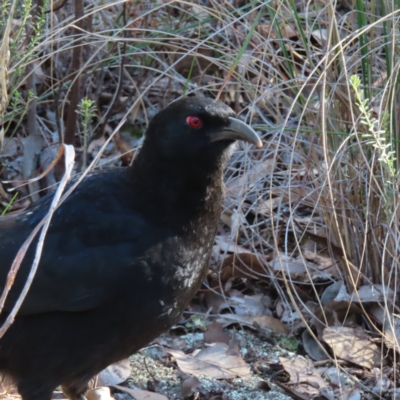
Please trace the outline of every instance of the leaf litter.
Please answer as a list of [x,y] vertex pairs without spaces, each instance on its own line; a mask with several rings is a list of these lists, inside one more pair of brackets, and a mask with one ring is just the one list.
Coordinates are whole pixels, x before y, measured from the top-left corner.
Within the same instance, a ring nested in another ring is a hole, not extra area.
[[197,350],[191,355],[189,355],[177,350],[167,350],[175,359],[181,371],[193,375],[197,377],[204,376],[215,379],[232,379],[238,377],[246,379],[246,378],[250,377],[250,370],[238,351],[229,347],[226,343],[214,343],[201,350]]
[[[396,294],[389,288],[372,283],[363,275],[357,283],[357,292],[351,293],[341,267],[343,253],[325,225],[324,213],[331,213],[327,193],[307,180],[307,175],[319,177],[329,169],[322,157],[310,166],[304,164],[300,152],[290,150],[297,145],[289,135],[281,134],[278,141],[264,128],[266,149],[254,154],[241,149],[233,156],[226,178],[227,196],[213,253],[213,260],[207,281],[187,312],[205,317],[205,332],[185,321],[157,341],[165,350],[157,352],[151,347],[130,358],[132,371],[126,382],[140,388],[149,399],[164,398],[178,398],[190,396],[207,399],[227,393],[228,398],[280,398],[282,389],[294,396],[299,384],[326,398],[355,400],[373,394],[400,397],[394,364],[400,341],[400,319],[395,300]],[[196,57],[186,53],[171,71],[172,75],[164,74],[163,65],[171,66],[182,55],[174,52],[175,40],[142,48],[145,56],[156,53],[150,73],[137,67],[125,71],[135,79],[123,81],[123,89],[103,135],[92,140],[87,149],[89,160],[95,157],[116,125],[124,118],[126,108],[137,99],[136,93],[151,88],[130,113],[128,123],[103,151],[99,166],[129,164],[141,140],[131,136],[132,125],[142,133],[148,121],[162,106],[181,95],[183,90],[182,77],[186,78],[195,63],[189,86],[215,97],[213,88],[226,76],[222,57],[215,58],[215,43],[235,42],[248,29],[237,20],[234,28],[227,27],[222,36],[212,35],[212,46],[205,42],[197,50]],[[19,180],[46,166],[55,153],[52,147],[59,139],[58,124],[63,131],[64,119],[57,117],[59,109],[51,107],[52,101],[41,103],[43,113],[37,114],[47,144],[41,151],[39,142],[34,142],[24,122],[13,137],[7,137],[0,155],[2,180]],[[293,99],[266,69],[250,82],[263,90],[261,102],[253,103],[239,84],[229,82],[220,99],[234,106],[236,111],[250,112],[252,123],[281,131],[280,121],[286,118],[286,113],[296,113],[291,107]],[[246,53],[238,66],[246,73],[256,66],[258,47],[263,47],[262,63],[270,61],[279,75],[286,76],[286,68],[275,54],[281,36],[287,40],[287,52],[301,63],[301,35],[291,15],[281,19],[279,29],[264,15],[249,45],[251,56]],[[220,365],[214,358],[219,354],[239,360],[241,368],[250,371],[250,378],[220,379],[182,375],[170,352],[180,352],[183,358],[193,359],[213,348],[220,351],[210,362],[215,370],[224,372],[224,361]],[[91,82],[94,92],[89,94],[99,98],[99,115],[107,108],[115,91],[115,75],[102,66],[98,70],[107,78],[97,82],[96,67]],[[324,27],[312,30],[307,19],[304,29],[306,34],[314,39],[312,57],[318,58],[327,45],[327,31]],[[165,18],[179,25],[168,8],[162,7],[146,16],[146,25],[162,30]],[[126,366],[119,365],[108,368],[107,384],[121,388],[130,372]],[[11,205],[11,212],[27,207],[36,188],[21,187],[19,200]],[[211,15],[201,7],[182,3],[179,9],[190,17],[206,18]],[[139,29],[129,34],[141,34],[141,11],[133,6],[128,25]],[[46,89],[46,77],[56,78],[41,62],[35,79]],[[305,63],[305,75],[296,68],[296,80],[306,82],[303,93],[317,88],[306,76],[309,72]],[[193,48],[191,29],[185,37],[179,37],[179,47],[189,54]],[[5,208],[12,198],[8,191],[13,185],[0,184],[0,202]],[[237,337],[238,353],[229,356],[229,344],[233,336]],[[110,21],[121,12],[116,3],[108,9]],[[69,51],[59,52],[59,64],[68,65]],[[55,183],[56,177],[49,175],[41,185],[47,188]],[[308,11],[301,2],[295,2],[302,19]],[[336,380],[334,371],[339,371],[338,364],[348,372]],[[68,15],[67,7],[56,12],[60,21]],[[215,21],[203,23],[206,28],[215,31]],[[38,165],[31,162],[33,155],[41,152]],[[237,48],[228,47],[226,54],[237,54]],[[148,62],[135,53],[138,65]],[[319,109],[320,105],[311,101],[309,108]],[[343,10],[335,9],[341,17],[348,18]],[[310,159],[319,151],[310,147]],[[40,92],[37,97],[47,98],[50,93]],[[264,48],[271,45],[271,60]],[[325,374],[318,366],[326,361]],[[268,380],[269,392],[260,383]],[[112,394],[117,398],[126,395],[118,391]],[[158,67],[162,76],[154,79]],[[161,58],[167,45],[167,58]],[[296,307],[287,301],[290,296]],[[252,61],[245,65],[247,55]],[[357,58],[356,52],[348,57]]]

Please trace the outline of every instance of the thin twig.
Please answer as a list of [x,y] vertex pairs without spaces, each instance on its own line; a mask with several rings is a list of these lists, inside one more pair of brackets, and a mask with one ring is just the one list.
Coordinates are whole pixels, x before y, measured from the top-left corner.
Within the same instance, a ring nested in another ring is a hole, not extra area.
[[15,258],[9,273],[7,277],[7,281],[0,300],[0,313],[3,308],[8,294],[11,288],[18,270],[27,251],[30,245],[40,229],[42,228],[36,248],[36,252],[32,266],[22,291],[6,320],[0,329],[0,338],[2,338],[7,330],[13,322],[27,294],[37,270],[40,260],[46,235],[50,225],[52,217],[60,202],[60,198],[69,179],[74,165],[75,152],[73,146],[68,145],[64,145],[65,149],[65,173],[53,197],[48,213],[36,227],[22,245]]

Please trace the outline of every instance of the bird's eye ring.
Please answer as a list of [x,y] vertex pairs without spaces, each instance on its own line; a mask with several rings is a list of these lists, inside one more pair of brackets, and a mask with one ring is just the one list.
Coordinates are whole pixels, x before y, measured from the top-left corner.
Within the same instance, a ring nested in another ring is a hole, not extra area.
[[201,127],[203,122],[202,122],[201,118],[200,118],[196,116],[188,116],[186,119],[187,124],[192,127],[195,128],[199,128]]

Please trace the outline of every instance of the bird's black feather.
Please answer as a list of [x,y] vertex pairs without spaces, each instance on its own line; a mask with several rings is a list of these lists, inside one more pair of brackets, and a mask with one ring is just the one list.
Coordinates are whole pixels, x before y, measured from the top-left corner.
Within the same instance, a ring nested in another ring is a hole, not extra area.
[[[191,98],[174,103],[156,116],[150,124],[143,146],[132,167],[107,171],[87,176],[55,212],[46,237],[42,256],[34,281],[15,321],[0,342],[0,370],[14,379],[24,400],[49,400],[53,391],[60,383],[71,399],[79,399],[86,389],[87,381],[108,365],[132,354],[174,324],[205,278],[221,207],[222,191],[222,174],[233,140],[211,141],[211,137],[229,124],[229,118],[234,115],[231,109],[221,103],[205,99]],[[20,246],[47,212],[51,199],[50,194],[15,218],[0,219],[0,286],[4,284],[9,269]],[[3,322],[19,295],[30,269],[35,252],[35,241],[25,256],[1,317]],[[185,119],[191,115],[197,115],[202,121],[201,130],[188,126]]]

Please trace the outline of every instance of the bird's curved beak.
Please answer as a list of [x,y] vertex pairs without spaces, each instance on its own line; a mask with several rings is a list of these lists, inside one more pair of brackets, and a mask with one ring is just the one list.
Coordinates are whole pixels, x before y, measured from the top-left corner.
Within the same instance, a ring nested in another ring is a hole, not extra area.
[[255,131],[249,126],[237,118],[229,117],[229,124],[225,128],[220,131],[213,133],[211,137],[212,142],[223,140],[240,140],[248,142],[253,144],[260,149],[262,147],[262,143],[259,137]]

